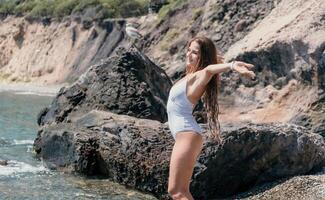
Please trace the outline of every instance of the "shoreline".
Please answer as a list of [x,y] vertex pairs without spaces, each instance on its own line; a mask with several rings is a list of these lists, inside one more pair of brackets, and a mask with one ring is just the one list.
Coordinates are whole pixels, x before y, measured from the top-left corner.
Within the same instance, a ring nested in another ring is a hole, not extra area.
[[0,82],[0,93],[3,92],[11,92],[16,94],[25,95],[30,95],[49,96],[55,96],[61,88],[68,85],[68,84],[49,85],[47,86],[42,85],[34,83],[16,83]]

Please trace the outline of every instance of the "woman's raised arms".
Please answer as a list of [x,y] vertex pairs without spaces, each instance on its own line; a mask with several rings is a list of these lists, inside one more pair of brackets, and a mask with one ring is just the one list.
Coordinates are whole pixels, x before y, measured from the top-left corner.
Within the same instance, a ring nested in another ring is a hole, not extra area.
[[213,75],[224,72],[229,71],[230,69],[234,71],[240,73],[238,74],[246,76],[250,78],[255,78],[255,73],[252,71],[251,70],[254,66],[254,65],[247,63],[239,61],[234,61],[230,63],[216,64],[212,64],[203,69],[203,73],[201,73],[204,77],[201,78],[202,81],[207,84],[213,76]]

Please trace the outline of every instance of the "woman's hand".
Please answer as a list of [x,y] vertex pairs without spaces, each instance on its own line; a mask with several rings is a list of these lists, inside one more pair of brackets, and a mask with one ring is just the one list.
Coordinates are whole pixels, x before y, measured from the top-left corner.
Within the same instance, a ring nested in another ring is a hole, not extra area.
[[235,72],[236,71],[242,75],[249,77],[253,79],[256,76],[254,72],[249,69],[251,69],[255,66],[254,65],[247,63],[239,61],[234,61],[232,64],[231,62],[232,68]]

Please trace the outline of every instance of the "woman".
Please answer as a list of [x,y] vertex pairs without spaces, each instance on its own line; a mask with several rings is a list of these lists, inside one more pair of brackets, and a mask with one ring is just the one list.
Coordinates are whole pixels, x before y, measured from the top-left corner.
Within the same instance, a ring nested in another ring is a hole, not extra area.
[[200,127],[195,120],[192,114],[194,106],[199,100],[202,97],[207,114],[210,131],[208,136],[213,137],[219,144],[221,141],[219,130],[218,113],[218,101],[217,97],[220,83],[220,73],[232,70],[254,79],[255,75],[250,69],[254,66],[243,62],[236,61],[229,63],[222,63],[218,62],[216,48],[211,40],[205,37],[194,37],[188,44],[186,56],[186,76],[176,83],[170,90],[167,106],[168,120],[169,127],[175,140],[170,162],[169,180],[168,187],[168,192],[173,199],[192,200],[193,198],[189,190],[190,182],[196,160],[202,149],[203,144],[202,131]]

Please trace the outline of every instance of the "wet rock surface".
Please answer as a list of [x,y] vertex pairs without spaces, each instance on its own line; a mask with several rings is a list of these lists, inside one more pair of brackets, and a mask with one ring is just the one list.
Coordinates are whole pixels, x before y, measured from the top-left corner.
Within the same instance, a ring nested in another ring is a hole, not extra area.
[[4,166],[8,165],[8,161],[6,160],[0,160],[0,165]]

